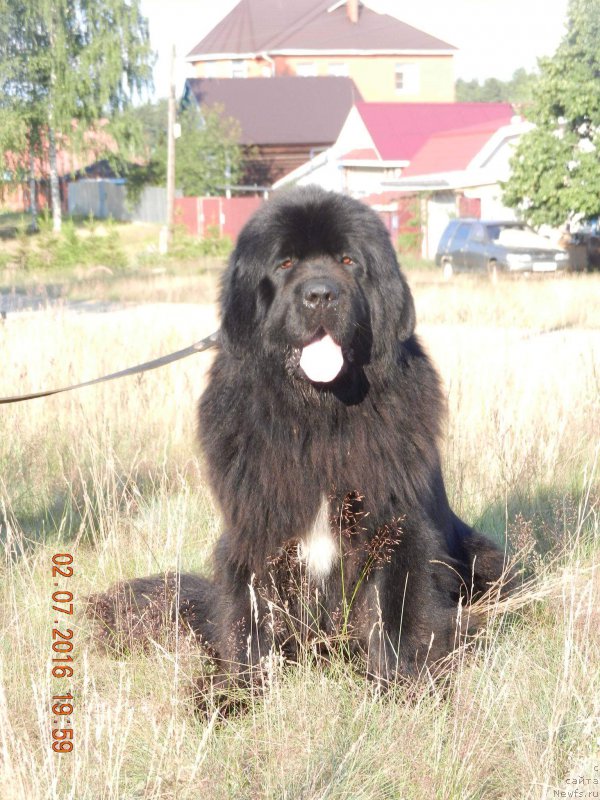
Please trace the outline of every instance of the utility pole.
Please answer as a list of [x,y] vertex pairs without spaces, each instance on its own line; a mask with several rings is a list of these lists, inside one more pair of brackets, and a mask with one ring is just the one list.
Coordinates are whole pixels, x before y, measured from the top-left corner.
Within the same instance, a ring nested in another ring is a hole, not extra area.
[[172,241],[174,226],[175,173],[175,126],[176,110],[175,77],[175,59],[176,55],[175,44],[172,48],[170,71],[170,87],[168,103],[167,161],[167,209],[166,230],[163,229],[161,240],[161,251],[166,252]]
[[30,165],[29,170],[30,209],[31,219],[31,230],[38,231],[37,215],[37,189],[35,173],[35,159],[33,147],[31,140],[29,142],[29,161]]

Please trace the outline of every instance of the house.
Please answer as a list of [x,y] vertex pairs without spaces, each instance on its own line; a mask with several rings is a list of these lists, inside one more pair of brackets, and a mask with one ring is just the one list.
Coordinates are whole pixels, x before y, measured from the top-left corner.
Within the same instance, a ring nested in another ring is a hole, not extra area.
[[327,149],[335,142],[352,107],[361,97],[352,80],[344,77],[303,78],[294,76],[259,78],[246,81],[231,79],[188,79],[184,87],[183,105],[196,104],[198,108],[218,107],[228,116],[237,120],[240,126],[240,142],[246,151],[244,183],[251,186],[270,186],[276,180],[311,159],[315,154]]
[[[56,161],[62,209],[66,213],[68,209],[67,199],[69,183],[80,178],[104,178],[112,174],[110,164],[106,158],[107,154],[117,152],[117,146],[114,139],[105,129],[107,122],[103,119],[96,130],[92,129],[84,133],[82,140],[77,146],[65,135],[58,136]],[[5,209],[17,211],[29,209],[31,205],[32,188],[35,184],[35,202],[38,209],[49,208],[51,204],[49,179],[50,169],[49,142],[45,139],[34,155],[32,161],[24,154],[4,153],[5,178],[0,184],[0,202]],[[73,121],[73,128],[78,124]]]
[[389,15],[378,13],[359,0],[295,0],[286,3],[281,0],[241,0],[234,8],[186,57],[197,78],[267,78],[285,76],[317,77],[332,76],[351,78],[364,99],[371,102],[450,102],[454,100],[454,47]]
[[374,207],[384,219],[394,242],[401,233],[417,234],[423,257],[432,257],[444,227],[452,216],[514,216],[501,202],[501,182],[508,177],[510,156],[519,137],[532,126],[515,117],[511,105],[503,103],[400,104],[358,103],[351,110],[334,145],[277,182],[274,189],[289,184],[315,184],[359,197]]
[[[391,181],[384,185],[386,193],[385,204],[388,211],[396,204],[404,208],[408,197],[419,198],[419,215],[422,231],[422,256],[433,259],[442,233],[449,220],[456,217],[466,217],[512,219],[516,216],[514,210],[507,208],[502,201],[502,184],[510,176],[510,159],[521,136],[533,128],[533,124],[514,116],[506,124],[499,127],[489,123],[438,133],[431,137],[423,146],[399,179]],[[371,198],[371,204],[377,207],[377,198]]]
[[509,122],[513,115],[513,108],[508,103],[375,103],[357,102],[350,111],[333,146],[310,160],[276,182],[274,189],[289,183],[316,183],[326,188],[361,197],[384,191],[389,183],[403,177],[432,137],[475,126],[487,131],[488,138],[495,130]]

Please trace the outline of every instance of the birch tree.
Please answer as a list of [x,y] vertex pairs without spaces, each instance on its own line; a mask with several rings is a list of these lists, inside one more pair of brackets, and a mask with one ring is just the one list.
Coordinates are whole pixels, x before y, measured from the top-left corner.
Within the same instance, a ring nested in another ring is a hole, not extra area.
[[[150,85],[153,59],[146,20],[142,17],[138,0],[0,0],[0,119],[0,138],[4,134],[3,150],[12,145],[19,148],[20,164],[32,164],[44,145],[48,148],[53,226],[55,231],[60,231],[61,219],[57,149],[67,142],[69,147],[77,147],[85,131],[104,117],[111,117],[118,111],[119,123],[111,132],[120,148],[124,150],[134,141],[134,128],[127,124],[128,116],[124,113],[137,95],[141,96]],[[17,137],[6,128],[9,117],[20,122],[20,131]]]

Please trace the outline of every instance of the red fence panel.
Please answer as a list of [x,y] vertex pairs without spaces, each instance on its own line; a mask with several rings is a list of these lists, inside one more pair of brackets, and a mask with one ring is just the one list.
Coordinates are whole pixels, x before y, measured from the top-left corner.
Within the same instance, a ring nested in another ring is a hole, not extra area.
[[250,217],[264,202],[263,198],[253,196],[228,198],[222,197],[194,197],[176,198],[175,203],[175,209],[176,223],[184,225],[190,235],[205,238],[210,235],[227,236],[235,241],[241,230]]
[[192,197],[175,198],[175,224],[185,226],[189,234],[195,236],[199,234],[199,217],[198,198]]
[[212,233],[216,233],[220,237],[222,228],[221,201],[221,197],[207,197],[203,198],[198,198],[200,223],[198,233],[203,239]]
[[221,231],[221,236],[228,236],[235,242],[242,228],[250,217],[264,202],[262,198],[253,196],[254,197],[238,197],[227,199],[221,197],[221,206],[223,223]]

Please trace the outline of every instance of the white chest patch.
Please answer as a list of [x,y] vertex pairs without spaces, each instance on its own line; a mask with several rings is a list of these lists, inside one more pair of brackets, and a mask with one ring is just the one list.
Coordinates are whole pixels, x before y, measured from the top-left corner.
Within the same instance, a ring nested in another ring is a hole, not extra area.
[[338,556],[338,547],[332,532],[329,517],[329,504],[326,497],[323,497],[318,513],[309,532],[301,541],[298,548],[299,559],[305,564],[312,577],[323,580],[328,577]]

